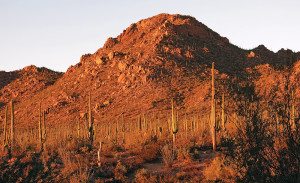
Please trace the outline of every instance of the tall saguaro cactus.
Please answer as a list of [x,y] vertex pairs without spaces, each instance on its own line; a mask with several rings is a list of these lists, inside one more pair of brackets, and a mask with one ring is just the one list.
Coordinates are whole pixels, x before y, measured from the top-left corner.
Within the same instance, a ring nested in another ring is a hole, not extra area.
[[4,127],[3,130],[4,128],[3,135],[4,133],[3,138],[4,138],[3,141],[3,147],[6,148],[7,144],[7,128],[8,114],[8,106],[6,106],[5,111]]
[[42,123],[43,117],[41,104],[40,102],[39,111],[39,125],[38,123],[39,127],[39,140],[41,151],[43,150],[43,136]]
[[78,119],[77,124],[77,137],[79,140],[80,136],[80,119]]
[[88,131],[90,143],[93,144],[94,136],[93,121],[92,111],[91,106],[91,93],[89,93],[88,106],[88,120],[89,126]]
[[212,78],[211,87],[211,98],[212,96],[211,101],[211,128],[212,146],[213,149],[215,152],[216,148],[216,119],[215,102],[215,86],[214,69],[214,61],[212,64],[211,73],[212,76],[211,80]]
[[185,137],[187,140],[188,134],[188,127],[187,114],[185,113],[184,127],[185,129]]
[[118,143],[118,136],[119,126],[119,122],[117,119],[115,129],[115,142]]
[[292,89],[291,98],[291,102],[290,117],[290,125],[292,130],[294,130],[296,128],[295,121],[295,109],[294,96],[294,92]]
[[15,143],[15,131],[14,116],[14,102],[15,101],[11,100],[11,152],[13,149],[13,147]]
[[142,119],[141,115],[139,115],[138,120],[139,131],[141,132],[142,130]]
[[112,126],[110,121],[108,125],[108,130],[107,135],[109,141],[111,138],[111,130]]
[[174,102],[172,98],[171,102],[172,108],[172,126],[173,142],[173,146],[175,146],[176,136],[177,131],[178,133],[178,126],[176,117],[174,109]]
[[221,116],[222,126],[222,130],[225,131],[226,130],[225,127],[225,95],[223,92],[222,97],[222,104],[221,108],[222,106],[221,112]]
[[42,111],[43,121],[43,143],[47,142],[46,141],[47,132],[46,131],[46,114],[45,110]]
[[126,131],[126,127],[124,119],[124,114],[123,112],[121,116],[122,120],[121,118],[122,122],[122,143],[125,144],[125,139]]
[[98,165],[100,168],[101,164],[101,159],[102,145],[102,141],[100,141],[99,144],[99,148],[97,152]]

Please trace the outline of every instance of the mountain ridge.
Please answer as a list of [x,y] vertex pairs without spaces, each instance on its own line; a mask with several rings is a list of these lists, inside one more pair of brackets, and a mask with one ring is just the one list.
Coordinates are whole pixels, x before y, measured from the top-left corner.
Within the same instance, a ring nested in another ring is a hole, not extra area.
[[[222,83],[231,82],[237,78],[241,80],[249,75],[247,68],[254,68],[267,64],[279,70],[288,65],[294,64],[299,58],[299,52],[295,53],[289,50],[282,50],[275,53],[269,50],[265,46],[261,45],[251,50],[244,50],[230,43],[228,39],[221,36],[191,16],[160,14],[132,24],[115,38],[108,38],[103,47],[98,49],[95,53],[83,55],[78,64],[69,67],[65,74],[53,72],[48,79],[54,78],[50,85],[46,84],[48,80],[44,78],[37,82],[39,87],[29,84],[26,91],[20,94],[19,100],[16,101],[17,119],[20,123],[33,125],[38,118],[37,106],[42,102],[42,108],[47,111],[47,119],[50,124],[73,122],[80,119],[81,114],[86,112],[88,94],[92,93],[93,111],[96,122],[104,122],[116,120],[118,115],[123,114],[129,119],[143,113],[166,116],[169,109],[169,100],[174,97],[176,107],[187,112],[208,111],[209,107],[208,99],[210,86],[210,66],[213,61],[216,65],[216,77],[219,81],[219,86],[223,88],[223,92],[229,90],[227,85]],[[14,86],[9,91],[1,89],[2,94],[1,99],[3,107],[15,95],[3,95],[10,92],[14,89],[22,88],[23,84],[13,82],[9,84]],[[33,65],[25,73],[29,73],[35,70]],[[26,79],[22,83],[29,83]],[[229,101],[231,96],[227,96]],[[8,86],[4,84],[4,88]]]

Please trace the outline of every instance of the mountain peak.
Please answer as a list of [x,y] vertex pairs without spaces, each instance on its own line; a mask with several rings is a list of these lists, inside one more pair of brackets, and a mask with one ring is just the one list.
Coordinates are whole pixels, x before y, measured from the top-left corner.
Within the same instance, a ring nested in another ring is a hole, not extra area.
[[229,43],[228,39],[221,36],[197,20],[193,17],[184,15],[174,14],[176,15],[166,14],[160,14],[149,18],[144,19],[132,24],[119,35],[115,38],[108,38],[104,45],[100,50],[105,49],[114,49],[115,45],[118,49],[119,45],[126,45],[132,47],[138,47],[141,49],[145,49],[149,50],[149,47],[153,49],[159,45],[163,40],[169,38],[175,39],[179,37],[182,39],[186,38],[190,38],[200,39],[205,42],[214,41],[220,41],[225,43]]
[[[78,111],[85,111],[85,103],[89,91],[93,95],[93,102],[98,105],[94,108],[95,116],[99,119],[112,120],[118,115],[124,112],[132,117],[136,114],[149,111],[163,112],[168,106],[170,98],[175,98],[180,106],[192,110],[200,107],[205,108],[205,98],[208,94],[210,82],[206,79],[210,78],[210,66],[213,61],[216,65],[216,77],[229,78],[234,78],[248,73],[244,72],[246,68],[268,63],[281,63],[284,58],[291,59],[287,56],[279,57],[262,45],[252,50],[244,50],[230,43],[227,38],[221,36],[191,16],[160,14],[132,24],[118,36],[114,38],[108,38],[103,47],[92,54],[86,54],[81,57],[80,63],[70,67],[66,73],[60,78],[61,74],[44,74],[35,66],[29,66],[23,70],[39,73],[20,78],[5,87],[2,91],[6,103],[11,96],[22,98],[20,108],[26,108],[21,115],[23,121],[33,121],[34,116],[32,112],[41,100],[45,103],[45,107],[51,111],[48,117],[49,121],[55,122],[56,114],[63,117],[65,113],[69,114],[61,121],[71,121],[77,118]],[[18,87],[25,91],[17,92],[8,96],[9,91],[14,91]],[[247,57],[249,51],[253,51],[251,57]],[[102,107],[108,101],[109,105]],[[55,78],[49,82],[49,78]],[[32,88],[37,89],[32,92]],[[38,95],[33,96],[36,92]]]
[[260,45],[253,49],[253,50],[266,51],[270,51],[266,46],[261,44],[262,45]]
[[114,38],[109,37],[102,48],[98,49],[96,53],[84,55],[81,59],[81,63],[87,63],[87,66],[94,62],[98,65],[105,65],[103,64],[115,65],[115,62],[126,62],[126,65],[131,65],[135,63],[140,67],[155,67],[167,62],[172,65],[185,64],[194,62],[200,64],[210,64],[212,61],[212,56],[220,53],[220,50],[226,48],[228,52],[232,49],[237,49],[232,47],[227,38],[223,37],[192,17],[183,15],[160,14],[149,18],[144,19],[132,24],[127,28],[118,36]]

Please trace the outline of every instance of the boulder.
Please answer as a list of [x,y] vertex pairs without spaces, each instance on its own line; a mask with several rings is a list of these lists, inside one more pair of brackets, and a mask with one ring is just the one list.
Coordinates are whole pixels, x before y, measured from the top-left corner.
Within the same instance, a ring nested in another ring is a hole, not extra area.
[[123,62],[119,62],[118,65],[118,67],[120,71],[124,71],[127,67],[127,63]]
[[101,65],[104,64],[105,60],[105,58],[103,57],[96,57],[96,60],[95,61],[97,65]]
[[112,99],[111,101],[110,99],[105,101],[99,106],[102,108],[103,108],[111,104],[112,103]]
[[254,58],[256,56],[255,52],[251,51],[247,56],[247,58]]
[[108,59],[111,60],[114,58],[115,54],[115,52],[110,52],[108,55]]

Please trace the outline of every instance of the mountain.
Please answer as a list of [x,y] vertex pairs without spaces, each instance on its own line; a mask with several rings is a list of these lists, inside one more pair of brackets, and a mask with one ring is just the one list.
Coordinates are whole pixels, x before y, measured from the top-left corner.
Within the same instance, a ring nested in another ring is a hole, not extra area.
[[[16,119],[19,125],[35,125],[39,115],[38,110],[39,103],[43,103],[41,107],[47,111],[47,122],[52,125],[66,123],[72,123],[78,120],[87,110],[88,95],[91,93],[93,109],[96,123],[117,120],[122,113],[126,119],[135,119],[139,114],[167,116],[169,112],[171,98],[175,98],[175,106],[183,113],[200,112],[207,116],[209,110],[210,80],[210,72],[211,63],[215,61],[217,84],[219,89],[217,93],[225,92],[229,102],[231,99],[228,83],[237,80],[242,83],[249,75],[257,81],[263,82],[263,78],[271,76],[264,74],[266,70],[274,73],[279,72],[287,66],[293,65],[299,58],[300,54],[287,50],[281,50],[275,54],[262,45],[250,50],[244,50],[230,43],[228,39],[223,37],[192,17],[179,15],[160,14],[132,24],[116,38],[108,38],[103,47],[92,54],[86,54],[82,56],[79,63],[69,68],[64,74],[34,67],[11,73],[1,72],[1,78],[6,78],[1,82],[1,101],[4,105],[12,98],[16,100]],[[254,86],[265,87],[260,82]],[[275,74],[270,79],[278,79]],[[274,87],[274,81],[269,87]],[[255,88],[258,93],[260,88]],[[2,106],[1,115],[4,108]]]
[[63,73],[53,71],[46,68],[39,68],[35,66],[31,65],[20,70],[10,72],[0,71],[0,90],[1,106],[13,99],[17,102],[29,98],[29,99],[39,92],[43,90],[49,86],[54,84],[57,79],[61,77]]

